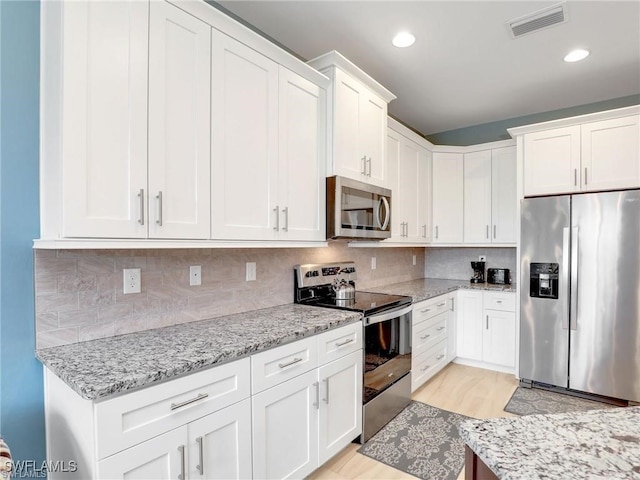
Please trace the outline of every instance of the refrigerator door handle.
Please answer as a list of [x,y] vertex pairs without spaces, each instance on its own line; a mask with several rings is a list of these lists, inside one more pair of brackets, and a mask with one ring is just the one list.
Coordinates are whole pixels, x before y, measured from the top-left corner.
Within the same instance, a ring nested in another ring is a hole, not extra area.
[[579,274],[578,269],[578,255],[579,249],[578,234],[579,232],[578,227],[572,227],[571,232],[571,287],[570,320],[570,330],[577,330],[577,316],[578,294],[578,278]]
[[570,240],[570,228],[564,227],[562,235],[562,270],[560,290],[560,298],[562,298],[562,330],[569,330],[569,290],[570,260],[570,252],[569,248]]

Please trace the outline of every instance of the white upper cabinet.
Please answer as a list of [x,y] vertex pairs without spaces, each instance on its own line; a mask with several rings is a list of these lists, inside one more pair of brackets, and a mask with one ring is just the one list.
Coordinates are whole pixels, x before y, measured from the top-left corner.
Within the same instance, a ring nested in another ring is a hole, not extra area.
[[150,3],[149,94],[149,166],[148,171],[149,211],[149,238],[177,238],[210,239],[210,86],[211,64],[211,27],[169,3],[157,1]]
[[212,114],[211,134],[212,146],[211,170],[212,174],[212,237],[218,239],[245,240],[270,240],[278,238],[277,222],[280,216],[277,193],[278,180],[278,65],[261,54],[228,36],[214,29],[212,43],[212,80],[211,84]]
[[516,243],[517,216],[516,173],[516,148],[511,146],[466,153],[464,157],[464,244]]
[[41,140],[42,144],[41,185],[42,235],[52,238],[69,237],[98,237],[143,238],[147,236],[146,212],[147,166],[147,117],[148,3],[135,1],[123,2],[43,2],[41,15],[43,44]]
[[327,175],[339,175],[377,185],[386,187],[386,154],[387,104],[396,97],[336,51],[332,51],[307,63],[332,79],[328,101],[329,135],[328,150],[330,161],[328,166]]
[[393,213],[392,218],[392,238],[387,243],[399,242],[418,243],[427,243],[431,234],[430,219],[430,192],[431,152],[424,146],[411,139],[421,140],[413,133],[394,120],[389,119],[387,154],[388,187],[392,190]]
[[280,231],[278,237],[289,240],[323,241],[327,238],[325,232],[326,158],[326,90],[281,66],[279,72],[279,185]]
[[524,196],[563,194],[579,192],[623,189],[640,187],[640,126],[637,106],[510,129],[510,134],[518,138],[522,145],[521,156],[518,161],[522,166]]
[[461,243],[463,239],[463,233],[464,181],[463,177],[464,171],[464,159],[462,153],[440,152],[433,152],[433,197],[432,201],[433,211],[432,223],[433,227],[432,243]]
[[583,190],[592,191],[631,188],[636,188],[640,186],[640,129],[639,115],[620,118],[581,125],[582,183]]

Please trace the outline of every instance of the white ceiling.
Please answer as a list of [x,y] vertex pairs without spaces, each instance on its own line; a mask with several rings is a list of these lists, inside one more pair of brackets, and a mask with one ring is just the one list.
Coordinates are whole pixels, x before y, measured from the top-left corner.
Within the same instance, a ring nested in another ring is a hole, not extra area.
[[[567,1],[568,22],[513,39],[505,22],[558,3],[554,1],[325,1],[223,0],[218,3],[302,57],[310,59],[336,49],[399,97],[389,104],[389,113],[425,135],[512,118],[597,102],[640,93],[640,1]],[[391,45],[391,38],[398,30],[410,30],[418,38],[412,47],[399,49]],[[571,65],[562,61],[563,56],[576,46],[588,49],[592,52],[586,60]]]

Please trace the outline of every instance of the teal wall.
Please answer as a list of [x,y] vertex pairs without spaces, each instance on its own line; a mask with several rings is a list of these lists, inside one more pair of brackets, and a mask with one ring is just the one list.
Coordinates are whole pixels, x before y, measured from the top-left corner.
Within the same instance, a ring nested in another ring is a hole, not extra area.
[[34,286],[32,240],[39,236],[39,186],[38,173],[39,151],[39,35],[40,7],[39,0],[0,1],[0,433],[10,447],[14,460],[35,462],[39,466],[45,458],[45,441],[42,366],[34,357],[35,336],[34,327]]
[[454,130],[428,135],[425,137],[432,143],[438,145],[464,146],[485,143],[494,141],[510,139],[507,128],[531,124],[569,117],[640,104],[640,95],[633,95],[575,107],[562,109],[520,117]]

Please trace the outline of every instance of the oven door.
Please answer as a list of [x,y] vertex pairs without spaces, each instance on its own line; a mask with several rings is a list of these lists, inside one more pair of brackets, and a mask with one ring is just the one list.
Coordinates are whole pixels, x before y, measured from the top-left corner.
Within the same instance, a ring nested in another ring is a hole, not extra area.
[[365,404],[376,398],[409,373],[411,369],[411,319],[412,305],[366,317],[364,321],[364,378],[363,403]]

